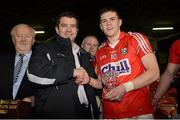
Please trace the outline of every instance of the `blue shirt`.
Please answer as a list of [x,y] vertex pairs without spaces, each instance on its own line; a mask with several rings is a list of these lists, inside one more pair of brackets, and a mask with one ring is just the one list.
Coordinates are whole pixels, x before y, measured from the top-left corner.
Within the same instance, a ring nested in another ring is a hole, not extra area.
[[[25,55],[23,58],[23,62],[19,75],[17,79],[17,81],[18,82],[14,83],[13,88],[13,98],[14,100],[16,96],[21,83],[25,73],[28,66],[29,61],[32,53],[32,51],[28,52],[30,53],[23,54]],[[15,59],[15,63],[14,65],[15,67],[19,59],[19,53],[16,53]]]

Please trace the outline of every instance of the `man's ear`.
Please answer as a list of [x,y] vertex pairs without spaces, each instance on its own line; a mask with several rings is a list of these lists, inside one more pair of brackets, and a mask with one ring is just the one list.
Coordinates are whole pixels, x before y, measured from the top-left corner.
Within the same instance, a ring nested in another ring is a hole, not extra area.
[[102,30],[102,27],[100,23],[99,25],[101,30]]
[[58,27],[55,27],[55,30],[58,35],[59,31]]
[[119,28],[122,24],[122,19],[119,19]]

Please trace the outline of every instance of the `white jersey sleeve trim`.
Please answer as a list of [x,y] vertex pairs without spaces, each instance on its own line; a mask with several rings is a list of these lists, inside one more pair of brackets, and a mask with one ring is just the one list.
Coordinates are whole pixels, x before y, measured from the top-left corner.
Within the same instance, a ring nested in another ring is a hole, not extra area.
[[54,83],[56,79],[52,79],[39,77],[29,73],[27,69],[27,74],[29,81],[33,82],[34,83],[42,85],[50,85]]
[[151,50],[147,44],[145,40],[141,34],[139,33],[134,33],[130,32],[130,33],[137,41],[140,46],[140,47],[146,55],[147,54],[151,51]]

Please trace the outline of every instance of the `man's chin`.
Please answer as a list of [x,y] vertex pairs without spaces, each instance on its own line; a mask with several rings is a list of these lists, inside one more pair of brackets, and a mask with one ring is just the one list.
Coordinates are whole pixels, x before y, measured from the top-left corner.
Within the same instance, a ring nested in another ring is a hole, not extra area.
[[30,50],[26,48],[27,49],[23,49],[15,50],[20,53],[24,53],[24,54],[29,52]]

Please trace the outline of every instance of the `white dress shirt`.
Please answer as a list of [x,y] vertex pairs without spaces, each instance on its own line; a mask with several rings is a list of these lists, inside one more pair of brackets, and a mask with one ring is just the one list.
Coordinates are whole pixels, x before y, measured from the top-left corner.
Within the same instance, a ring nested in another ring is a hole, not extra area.
[[[76,92],[78,92],[78,96],[81,104],[89,105],[88,104],[88,100],[85,92],[84,87],[83,85],[79,85],[78,87],[78,91]],[[79,47],[77,44],[73,43],[73,45],[72,49],[75,60],[75,65],[77,69],[78,67],[79,69],[80,65],[79,59],[77,54],[80,54],[78,53],[80,48]]]

